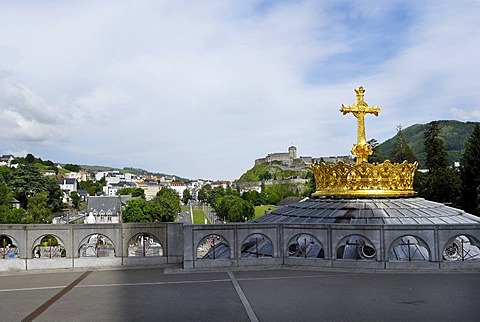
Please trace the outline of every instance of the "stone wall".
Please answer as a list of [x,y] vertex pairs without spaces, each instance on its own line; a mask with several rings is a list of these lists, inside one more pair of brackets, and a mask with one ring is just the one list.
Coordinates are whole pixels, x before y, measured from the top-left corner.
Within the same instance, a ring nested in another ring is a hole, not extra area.
[[[86,267],[158,266],[175,265],[188,269],[224,267],[271,266],[296,266],[395,269],[447,269],[480,268],[480,259],[448,261],[444,259],[444,252],[458,236],[465,236],[472,246],[480,246],[480,225],[401,225],[395,226],[373,225],[315,224],[243,224],[187,225],[176,223],[130,223],[128,224],[58,225],[0,225],[0,236],[7,236],[17,248],[17,256],[9,258],[0,252],[0,271],[5,271]],[[428,252],[428,260],[391,260],[388,255],[394,247],[407,237],[422,245]],[[161,244],[163,251],[162,256],[129,256],[128,248],[138,234],[150,234]],[[112,256],[100,257],[81,257],[80,249],[88,238],[98,234],[105,236],[112,244]],[[223,258],[207,259],[199,258],[198,251],[200,243],[210,236],[214,236],[223,242],[228,252]],[[47,235],[54,236],[65,249],[65,257],[36,258],[35,247]],[[270,244],[271,252],[269,256],[252,256],[244,259],[244,244],[251,240],[253,236],[259,236]],[[347,259],[339,258],[338,251],[341,247],[350,247],[359,241],[373,249],[372,253],[356,259]],[[292,255],[292,246],[305,240],[305,250],[307,246],[307,238],[321,248],[321,256],[315,258]]]

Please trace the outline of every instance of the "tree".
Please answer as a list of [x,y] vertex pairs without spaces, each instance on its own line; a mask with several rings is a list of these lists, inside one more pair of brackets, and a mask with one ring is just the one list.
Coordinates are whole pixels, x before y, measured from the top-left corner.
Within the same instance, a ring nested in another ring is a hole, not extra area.
[[215,207],[215,211],[220,218],[224,218],[228,221],[233,222],[243,222],[250,219],[254,218],[254,208],[252,204],[248,201],[244,200],[237,196],[231,195],[227,195],[219,199]]
[[425,174],[423,182],[416,188],[420,196],[428,200],[451,204],[458,207],[461,203],[461,182],[459,174],[455,169],[447,168],[439,168]]
[[439,135],[439,129],[438,122],[434,121],[428,124],[426,129],[424,133],[424,148],[426,156],[426,165],[428,170],[431,171],[442,168],[447,168],[449,164],[447,151],[446,150],[443,141]]
[[44,190],[47,194],[47,201],[50,206],[52,206],[52,211],[60,211],[62,208],[62,192],[58,183],[58,180],[53,176],[42,176],[44,183]]
[[249,191],[247,191],[242,194],[241,198],[245,200],[249,201],[255,206],[259,206],[265,203],[265,201],[262,194],[257,191],[253,190]]
[[465,151],[461,160],[460,173],[462,184],[462,206],[465,211],[475,215],[480,216],[479,202],[480,176],[480,124],[476,124],[472,133],[465,146]]
[[40,192],[28,197],[28,210],[27,212],[28,216],[32,218],[32,222],[37,223],[46,223],[51,222],[51,214],[53,210],[53,206],[48,204],[48,194],[45,192]]
[[372,149],[373,153],[368,158],[370,163],[380,163],[384,161],[385,161],[386,158],[380,155],[379,154],[378,148],[379,144],[377,140],[374,137],[367,142],[370,146]]
[[80,204],[82,199],[80,195],[75,191],[72,191],[70,194],[70,199],[71,197],[73,207],[78,210],[80,208]]
[[14,196],[19,201],[22,208],[27,209],[27,203],[28,197],[33,195],[37,192],[41,192],[44,191],[44,186],[45,180],[43,180],[44,176],[40,172],[35,166],[28,164],[20,165],[13,173],[12,179],[9,183],[9,186],[12,188]]
[[417,190],[421,196],[429,200],[446,203],[450,203],[457,207],[460,203],[461,183],[459,175],[455,169],[449,168],[448,155],[444,146],[444,142],[440,137],[438,123],[434,121],[428,124],[424,134],[424,146],[426,157],[426,164],[429,171],[418,180],[415,181]]
[[79,182],[79,189],[87,191],[88,194],[92,196],[94,196],[98,193],[103,191],[103,185],[102,183],[98,181],[86,180],[87,181],[83,181]]
[[406,141],[403,135],[402,125],[397,126],[397,131],[396,140],[390,157],[390,161],[398,163],[401,163],[406,160],[411,163],[415,162],[417,159],[412,150]]
[[0,181],[0,206],[3,205],[10,207],[13,196],[12,192],[10,188],[5,182]]
[[143,199],[131,199],[127,201],[125,208],[122,212],[123,222],[150,222],[154,221],[152,215],[151,211],[151,207],[148,207],[148,202]]
[[215,207],[217,200],[225,195],[225,190],[223,187],[219,186],[210,190],[210,191],[207,198],[208,205],[209,204],[213,207]]
[[35,163],[35,157],[31,154],[29,152],[25,158],[26,163],[31,164]]
[[131,187],[127,187],[125,188],[119,189],[116,194],[117,195],[130,195],[133,197],[139,197],[144,199],[146,198],[145,193],[145,192],[142,188],[136,187],[135,188]]
[[77,164],[67,164],[63,165],[63,168],[70,171],[75,172],[79,172],[81,170],[81,166],[80,166]]
[[275,192],[270,192],[272,193],[265,193],[265,197],[264,198],[266,202],[266,204],[271,205],[276,205],[281,199],[279,195]]
[[6,166],[0,166],[0,182],[9,182],[11,179],[12,173],[12,169]]
[[205,185],[199,190],[198,195],[198,199],[202,202],[206,203],[208,199],[209,194],[212,188],[211,189],[211,185],[207,184],[208,185]]
[[265,171],[265,172],[259,175],[260,182],[261,181],[266,181],[271,179],[272,177],[269,171]]
[[183,192],[182,196],[183,198],[183,202],[184,204],[188,204],[188,203],[192,198],[192,196],[189,189],[185,189]]
[[176,216],[180,213],[181,209],[179,201],[179,197],[175,191],[169,188],[162,188],[156,195],[152,200],[151,203],[155,212],[152,216],[155,220],[166,222],[171,222],[175,220]]

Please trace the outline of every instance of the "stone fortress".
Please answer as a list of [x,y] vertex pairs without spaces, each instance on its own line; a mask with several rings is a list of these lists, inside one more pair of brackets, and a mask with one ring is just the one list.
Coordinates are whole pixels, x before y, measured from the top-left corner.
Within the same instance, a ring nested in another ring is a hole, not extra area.
[[296,163],[301,166],[306,166],[323,161],[327,163],[337,163],[341,161],[348,163],[354,162],[351,156],[335,156],[319,157],[315,158],[310,156],[303,156],[297,157],[297,148],[294,146],[289,146],[288,152],[269,153],[265,157],[256,159],[255,164],[278,162],[285,166],[292,166],[296,164]]

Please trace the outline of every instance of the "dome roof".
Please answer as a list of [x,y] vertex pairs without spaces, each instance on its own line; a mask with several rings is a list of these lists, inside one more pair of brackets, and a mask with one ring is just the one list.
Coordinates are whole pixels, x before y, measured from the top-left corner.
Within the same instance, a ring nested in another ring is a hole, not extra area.
[[365,198],[359,199],[321,198],[319,199],[309,199],[278,208],[252,221],[256,223],[306,223],[339,224],[406,225],[456,224],[480,224],[480,218],[467,213],[462,210],[447,206],[443,204],[426,200],[422,198],[393,198],[389,199],[383,198],[373,199]]

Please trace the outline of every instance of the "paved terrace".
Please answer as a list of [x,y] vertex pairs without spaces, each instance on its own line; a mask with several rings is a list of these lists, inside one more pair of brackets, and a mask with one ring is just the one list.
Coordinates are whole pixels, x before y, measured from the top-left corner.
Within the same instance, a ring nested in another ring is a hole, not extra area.
[[480,285],[480,270],[456,272],[436,271],[412,271],[408,272],[376,271],[344,271],[336,269],[298,269],[294,268],[258,270],[188,271],[170,268],[160,269],[144,269],[98,270],[57,270],[53,272],[24,272],[0,276],[1,320],[8,321],[215,321],[480,321],[480,310],[478,304]]

